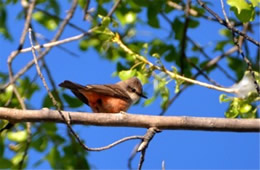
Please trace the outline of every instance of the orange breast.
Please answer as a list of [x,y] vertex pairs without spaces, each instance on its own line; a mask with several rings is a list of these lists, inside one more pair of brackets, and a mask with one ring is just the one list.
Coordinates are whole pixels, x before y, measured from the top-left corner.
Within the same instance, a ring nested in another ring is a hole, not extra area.
[[109,96],[102,95],[97,93],[88,91],[81,92],[88,100],[89,105],[93,111],[93,112],[98,113],[117,113],[121,111],[127,111],[130,105],[131,104],[122,99]]

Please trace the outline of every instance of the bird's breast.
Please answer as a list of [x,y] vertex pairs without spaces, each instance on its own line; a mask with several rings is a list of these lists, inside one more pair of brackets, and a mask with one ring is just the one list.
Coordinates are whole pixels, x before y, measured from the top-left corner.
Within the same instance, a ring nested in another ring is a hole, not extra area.
[[121,98],[118,98],[111,96],[104,95],[89,91],[84,91],[84,96],[88,99],[88,103],[92,110],[96,113],[117,113],[121,111],[127,111],[131,104],[132,103],[128,101]]

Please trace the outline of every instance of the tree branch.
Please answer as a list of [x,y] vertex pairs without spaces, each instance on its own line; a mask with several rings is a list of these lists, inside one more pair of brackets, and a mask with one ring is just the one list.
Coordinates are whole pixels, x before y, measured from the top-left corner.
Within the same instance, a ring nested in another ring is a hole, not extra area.
[[[184,116],[180,117],[174,116],[152,116],[148,115],[126,114],[106,114],[104,113],[92,114],[80,112],[74,112],[62,111],[65,116],[70,119],[70,124],[80,124],[102,126],[129,127],[133,127],[146,128],[155,127],[162,130],[192,130],[215,131],[242,132],[260,132],[260,119],[237,119],[217,118],[195,117],[188,117]],[[19,122],[51,122],[64,123],[64,121],[58,112],[59,111],[46,109],[38,110],[23,110],[0,107],[0,119],[5,119],[10,121]]]

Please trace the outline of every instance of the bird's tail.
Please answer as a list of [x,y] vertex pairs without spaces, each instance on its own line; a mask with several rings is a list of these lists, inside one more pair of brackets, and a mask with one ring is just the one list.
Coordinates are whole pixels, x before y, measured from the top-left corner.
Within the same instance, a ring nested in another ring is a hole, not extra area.
[[58,85],[61,87],[62,87],[70,89],[76,97],[78,97],[80,100],[88,105],[88,99],[84,96],[85,95],[81,92],[87,89],[87,87],[85,86],[83,86],[79,84],[71,82],[71,81],[66,80]]
[[76,90],[83,89],[86,87],[79,84],[71,82],[71,81],[66,80],[58,85],[61,87],[67,88],[71,90]]

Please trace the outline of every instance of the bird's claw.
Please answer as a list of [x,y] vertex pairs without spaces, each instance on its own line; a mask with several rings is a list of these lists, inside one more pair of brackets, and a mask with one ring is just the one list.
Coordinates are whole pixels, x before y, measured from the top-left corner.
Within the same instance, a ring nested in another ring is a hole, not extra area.
[[125,114],[123,115],[128,114],[126,112],[122,111],[118,112],[121,114]]

